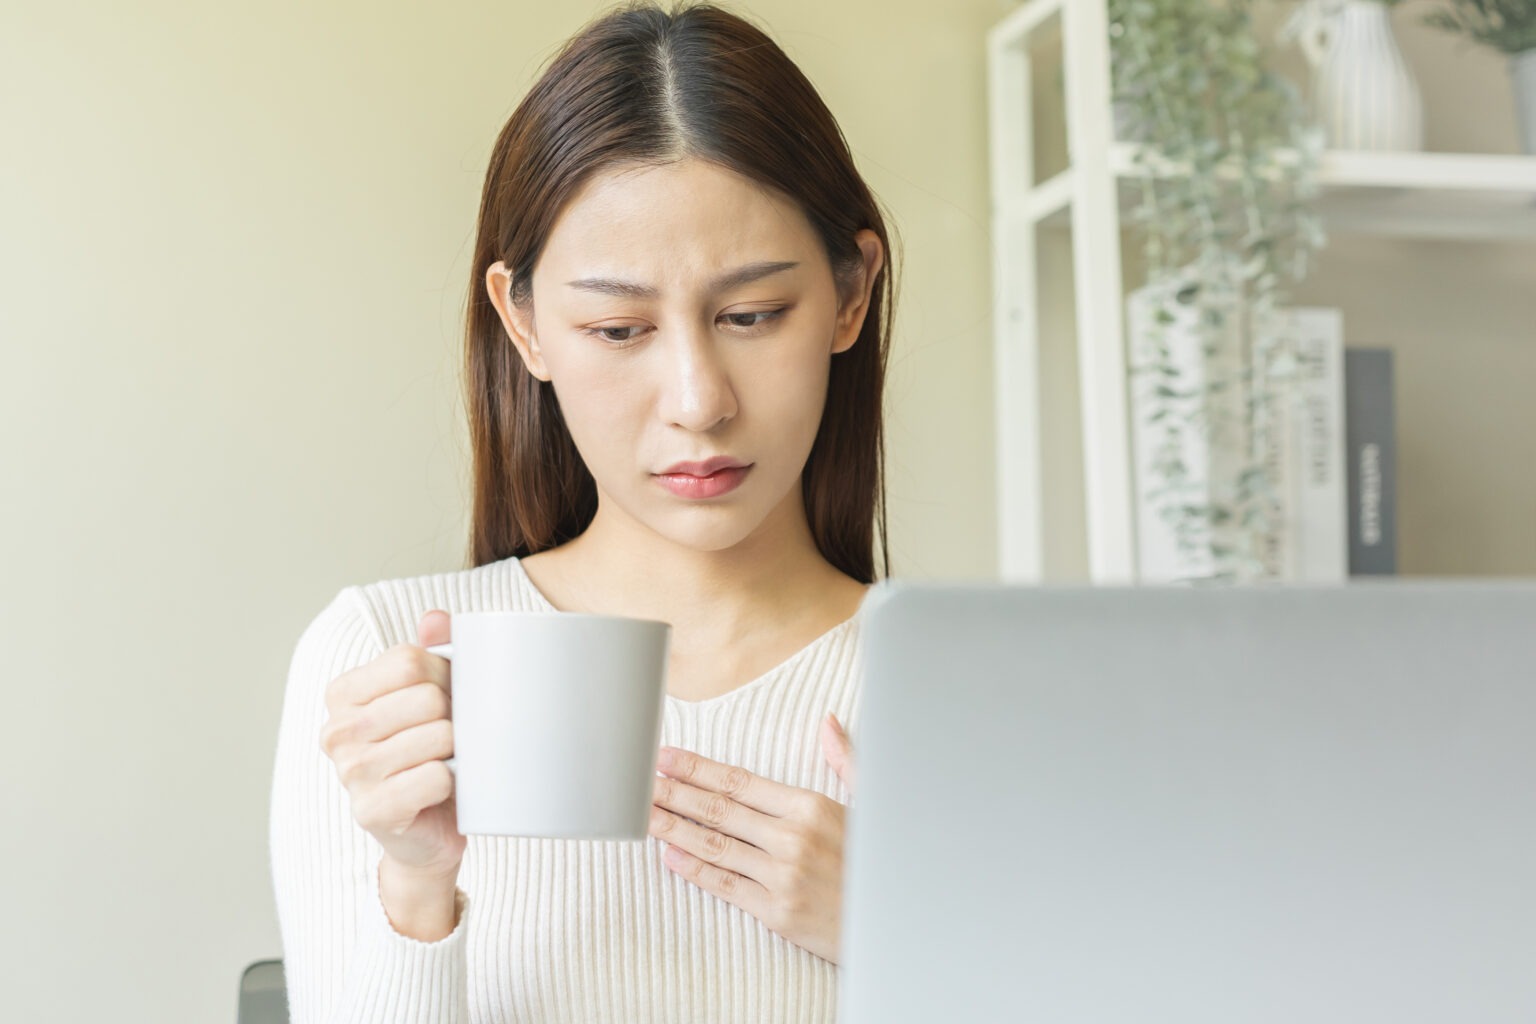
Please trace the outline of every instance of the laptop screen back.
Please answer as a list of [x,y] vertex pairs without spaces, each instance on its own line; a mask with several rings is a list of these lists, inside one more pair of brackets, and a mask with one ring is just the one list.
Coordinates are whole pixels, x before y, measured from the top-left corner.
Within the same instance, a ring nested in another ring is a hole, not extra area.
[[840,1024],[1014,1021],[1053,1024],[1329,1024],[1536,1021],[1536,582],[1370,580],[1339,587],[1113,588],[884,583],[865,605],[865,704],[855,744],[860,783],[849,813],[840,1005]]

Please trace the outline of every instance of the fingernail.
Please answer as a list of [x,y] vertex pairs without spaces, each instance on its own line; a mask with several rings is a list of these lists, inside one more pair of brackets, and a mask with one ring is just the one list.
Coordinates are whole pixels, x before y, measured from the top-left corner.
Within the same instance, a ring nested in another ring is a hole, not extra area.
[[660,768],[670,768],[673,763],[673,755],[671,750],[667,748],[661,748],[658,755],[657,766]]

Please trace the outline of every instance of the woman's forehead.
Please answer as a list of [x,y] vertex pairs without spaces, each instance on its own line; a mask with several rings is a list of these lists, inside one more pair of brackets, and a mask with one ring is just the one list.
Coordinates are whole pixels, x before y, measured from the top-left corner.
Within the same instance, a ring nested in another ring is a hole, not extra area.
[[597,172],[563,209],[547,240],[540,262],[566,271],[587,270],[594,262],[667,263],[679,271],[691,266],[699,273],[717,273],[721,266],[755,260],[803,261],[820,243],[799,206],[772,189],[717,164],[693,158],[660,165],[626,165]]

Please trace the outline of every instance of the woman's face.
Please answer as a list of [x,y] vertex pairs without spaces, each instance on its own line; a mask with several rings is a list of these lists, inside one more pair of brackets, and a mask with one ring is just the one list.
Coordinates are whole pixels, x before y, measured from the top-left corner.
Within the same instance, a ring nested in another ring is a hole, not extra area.
[[[866,257],[863,279],[841,306],[831,267],[817,235],[796,204],[719,165],[691,158],[663,166],[625,166],[597,174],[561,212],[533,272],[531,310],[509,306],[507,270],[498,262],[486,274],[490,293],[529,371],[552,384],[569,430],[599,490],[599,519],[617,512],[682,544],[707,551],[732,547],[769,522],[782,526],[787,516],[801,515],[800,475],[821,422],[831,357],[853,345],[865,316],[871,284],[883,256],[877,235],[862,230],[856,238]],[[666,474],[676,464],[724,456],[749,468],[703,481]]]

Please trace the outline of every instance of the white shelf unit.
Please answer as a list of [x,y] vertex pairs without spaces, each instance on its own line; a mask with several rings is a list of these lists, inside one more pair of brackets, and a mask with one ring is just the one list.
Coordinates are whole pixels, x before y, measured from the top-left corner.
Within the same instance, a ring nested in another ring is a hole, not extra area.
[[[1072,232],[1077,362],[1089,578],[1096,584],[1136,583],[1136,554],[1121,262],[1121,228],[1125,213],[1139,198],[1134,147],[1113,139],[1107,0],[1029,0],[989,31],[988,50],[1000,577],[1006,583],[1046,583],[1042,441],[1040,425],[1040,349],[1037,231],[1054,227]],[[1320,165],[1317,206],[1326,230],[1383,236],[1465,240],[1536,239],[1536,156],[1329,151]],[[1064,74],[1067,168],[1039,182],[1035,180],[1031,51],[1040,41],[1059,42]]]

